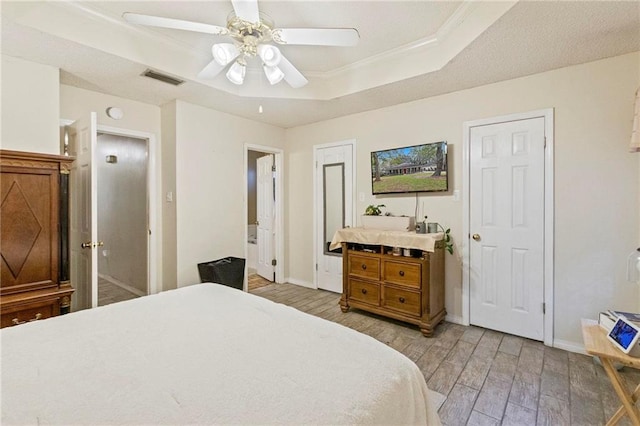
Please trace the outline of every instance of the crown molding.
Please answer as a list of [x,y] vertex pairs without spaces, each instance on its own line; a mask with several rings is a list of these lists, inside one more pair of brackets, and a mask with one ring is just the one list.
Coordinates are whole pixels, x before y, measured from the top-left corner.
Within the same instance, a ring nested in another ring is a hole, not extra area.
[[166,45],[170,45],[175,48],[192,51],[194,54],[211,60],[212,56],[202,54],[201,52],[194,51],[193,46],[182,41],[142,26],[130,24],[121,17],[110,13],[93,4],[82,3],[69,1],[58,1],[55,5],[80,13],[89,18],[99,20],[120,28],[125,31],[142,36],[146,38],[160,42]]
[[423,38],[369,57],[364,59],[330,71],[324,72],[316,72],[308,73],[309,76],[326,79],[333,78],[342,73],[347,73],[355,69],[369,66],[378,65],[395,61],[398,57],[406,55],[418,49],[421,49],[427,46],[436,44],[446,38],[448,34],[461,24],[473,10],[473,1],[465,0],[443,24],[435,33]]

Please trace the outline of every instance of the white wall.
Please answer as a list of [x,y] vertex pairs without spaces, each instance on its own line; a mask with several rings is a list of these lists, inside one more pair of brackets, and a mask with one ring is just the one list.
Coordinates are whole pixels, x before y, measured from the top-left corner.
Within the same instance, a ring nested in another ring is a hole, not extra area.
[[[177,274],[176,265],[177,253],[176,208],[177,201],[176,196],[176,114],[177,107],[175,100],[162,106],[161,110],[162,132],[162,183],[161,196],[163,221],[162,225],[163,245],[163,289],[165,290],[177,288]],[[170,201],[166,197],[171,197]]]
[[[370,167],[370,151],[442,140],[449,141],[450,188],[462,190],[462,127],[463,121],[553,107],[555,111],[555,339],[560,345],[581,347],[580,317],[596,317],[598,311],[610,308],[637,310],[638,288],[625,282],[625,257],[637,244],[639,221],[638,158],[628,152],[634,94],[639,82],[640,55],[636,53],[544,73],[291,129],[286,131],[287,204],[289,232],[286,247],[288,255],[288,276],[300,281],[313,282],[313,224],[311,210],[313,189],[312,145],[349,139],[357,139],[357,193],[365,193],[365,200],[357,202],[357,211],[362,213],[368,204],[385,204],[393,214],[414,215],[415,197],[411,195],[376,197],[371,196]],[[454,256],[446,255],[446,309],[453,318],[462,318],[460,243],[462,236],[462,205],[449,194],[420,195],[420,214],[451,228],[456,250]]]
[[60,154],[59,135],[59,68],[39,64],[1,54],[1,114],[0,118],[1,128],[0,146],[5,149],[55,154]]
[[[96,112],[98,124],[102,125],[143,132],[152,133],[159,139],[161,134],[161,124],[160,107],[132,100],[66,85],[60,85],[60,119],[75,120],[85,115],[89,112]],[[113,106],[121,108],[124,115],[122,119],[115,120],[107,116],[106,109]]]
[[248,143],[283,149],[285,136],[283,129],[183,102],[176,101],[176,186],[175,190],[177,225],[177,286],[191,285],[200,281],[196,264],[228,256],[244,257],[245,236],[244,205],[246,163],[244,161],[244,144]]

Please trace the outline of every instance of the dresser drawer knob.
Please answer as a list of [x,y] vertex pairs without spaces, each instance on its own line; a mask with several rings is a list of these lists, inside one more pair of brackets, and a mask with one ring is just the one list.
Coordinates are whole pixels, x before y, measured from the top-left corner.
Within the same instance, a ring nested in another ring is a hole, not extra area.
[[405,298],[403,297],[399,297],[400,304],[401,303],[405,303]]
[[404,271],[400,270],[399,273],[399,274],[402,278],[405,274]]
[[[18,325],[26,323],[27,321],[19,321],[19,319],[18,318],[14,318],[13,317],[12,322],[14,325]],[[42,315],[41,313],[37,313],[33,319],[28,320],[29,323],[30,322],[36,321],[41,319]]]
[[363,270],[366,270],[367,268],[366,264],[362,264],[361,266]]
[[367,290],[363,288],[364,289],[361,289],[362,294],[367,294]]

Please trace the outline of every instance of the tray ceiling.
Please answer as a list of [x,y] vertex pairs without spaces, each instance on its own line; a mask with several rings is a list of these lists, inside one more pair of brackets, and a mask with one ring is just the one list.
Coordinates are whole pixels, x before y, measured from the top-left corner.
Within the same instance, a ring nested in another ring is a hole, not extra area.
[[[199,80],[197,74],[211,59],[211,44],[222,41],[221,37],[175,30],[139,27],[125,22],[120,15],[127,11],[223,25],[232,7],[229,1],[55,2],[2,2],[2,53],[61,68],[61,83],[157,105],[179,99],[259,121],[287,128],[549,70],[640,50],[640,2],[531,2],[329,1],[262,1],[259,7],[281,27],[355,27],[360,32],[360,43],[355,47],[284,46],[282,52],[309,79],[309,85],[294,90],[283,83],[271,87],[257,67],[248,69],[244,86],[233,86],[222,74],[213,80]],[[139,76],[147,67],[186,80],[185,84],[175,87]],[[264,114],[258,113],[258,105],[263,105]]]

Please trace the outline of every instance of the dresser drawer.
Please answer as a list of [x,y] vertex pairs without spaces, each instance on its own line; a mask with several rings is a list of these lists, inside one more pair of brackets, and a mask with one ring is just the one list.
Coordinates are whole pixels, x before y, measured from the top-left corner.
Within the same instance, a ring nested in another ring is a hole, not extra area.
[[354,255],[349,255],[349,275],[376,280],[380,280],[380,259],[375,257],[370,257]]
[[397,284],[416,288],[420,288],[421,284],[421,264],[398,262],[390,260],[385,260],[384,265],[384,275],[383,280],[388,283]]
[[408,290],[398,289],[398,288],[383,286],[383,296],[382,303],[384,307],[412,315],[421,316],[421,310],[420,293]]
[[375,283],[366,282],[355,279],[350,279],[349,294],[349,298],[358,301],[376,306],[379,306],[380,302],[380,288],[379,284]]
[[36,320],[40,320],[59,315],[59,302],[56,298],[56,300],[43,301],[35,303],[26,304],[17,309],[17,307],[13,309],[3,309],[0,321],[0,326],[4,327],[16,325]]

